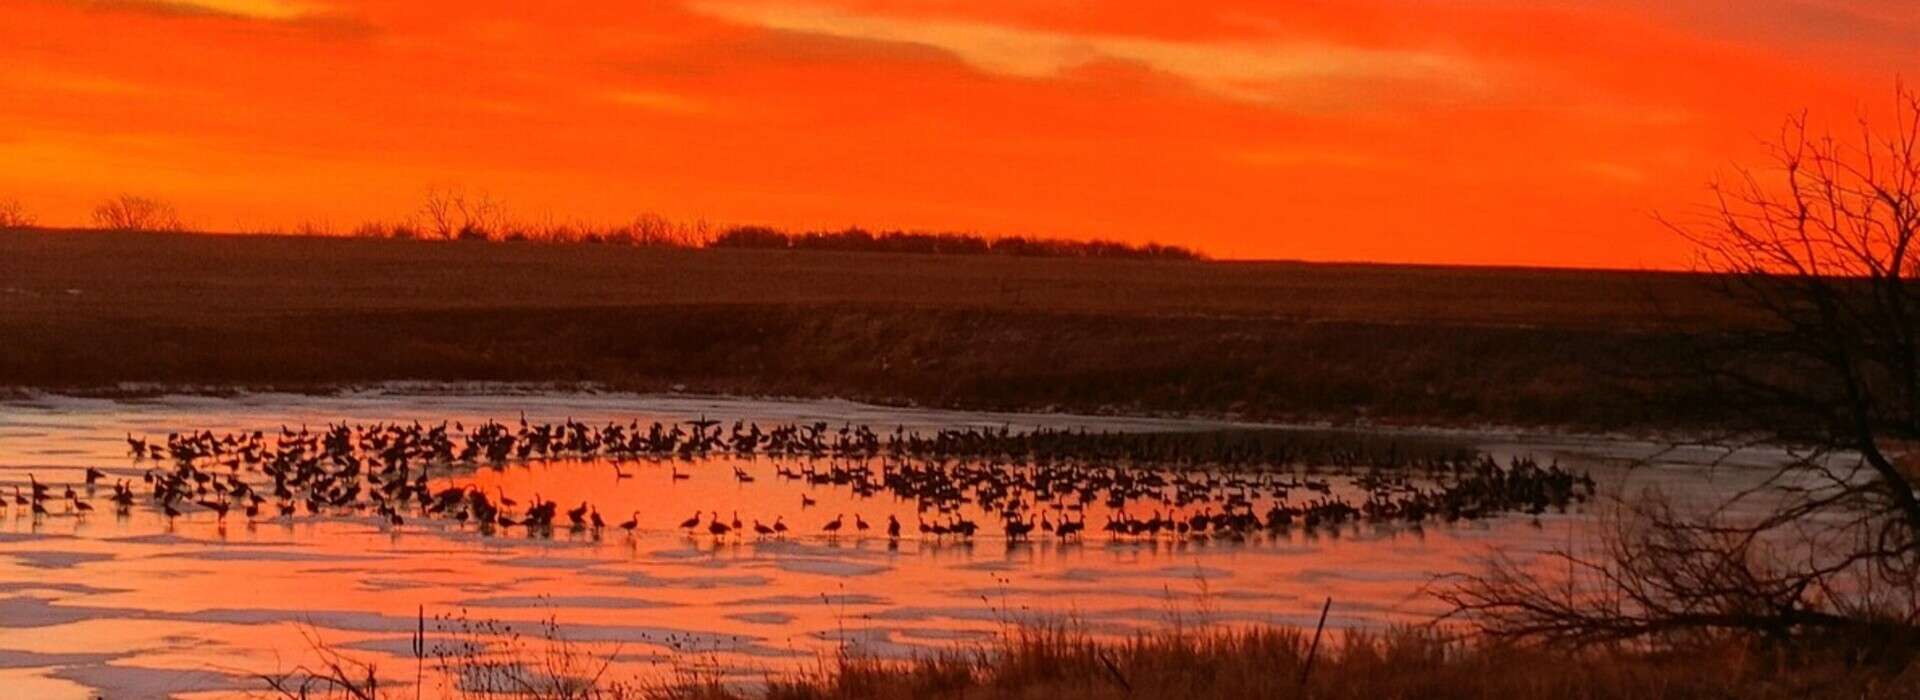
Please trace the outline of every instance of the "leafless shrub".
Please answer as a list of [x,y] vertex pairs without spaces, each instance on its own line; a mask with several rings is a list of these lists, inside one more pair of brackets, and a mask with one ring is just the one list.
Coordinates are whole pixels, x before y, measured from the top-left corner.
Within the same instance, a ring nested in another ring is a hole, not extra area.
[[12,230],[32,228],[36,225],[37,221],[17,200],[0,199],[0,230]]
[[92,213],[92,219],[97,226],[105,230],[122,231],[179,232],[187,228],[174,207],[163,201],[147,197],[123,194],[98,205]]
[[336,235],[334,227],[329,222],[308,220],[296,225],[292,231],[293,235],[313,237],[332,237]]
[[1714,188],[1715,200],[1699,222],[1669,224],[1699,248],[1701,269],[1718,292],[1764,321],[1725,333],[1699,359],[1698,372],[1712,379],[1726,400],[1746,415],[1739,442],[1795,446],[1799,451],[1760,485],[1705,511],[1683,512],[1656,501],[1637,508],[1593,551],[1554,553],[1566,574],[1552,586],[1513,562],[1501,562],[1441,595],[1495,636],[1576,643],[1680,640],[1718,634],[1770,639],[1838,635],[1913,648],[1920,640],[1920,499],[1916,499],[1915,445],[1920,445],[1920,239],[1920,96],[1901,87],[1892,130],[1876,131],[1863,119],[1854,138],[1815,133],[1804,114],[1789,119],[1772,148],[1774,167],[1766,171],[1743,170]]
[[695,248],[705,246],[712,239],[712,229],[703,219],[689,223],[675,222],[657,214],[644,214],[637,217],[623,232],[628,242],[635,245],[661,247]]
[[[429,697],[480,700],[637,700],[646,695],[628,682],[607,677],[613,657],[596,655],[567,640],[552,618],[540,623],[531,638],[507,622],[470,620],[463,615],[428,618],[423,611],[411,644],[415,666],[412,689],[396,693],[393,682],[382,679],[375,664],[343,655],[323,642],[316,631],[303,628],[301,634],[315,660],[290,670],[258,676],[273,696],[287,700],[392,700]],[[438,642],[428,642],[429,630],[444,637]],[[426,693],[428,685],[438,686],[433,696]]]
[[608,677],[613,655],[599,656],[568,640],[552,617],[539,623],[532,638],[509,623],[487,620],[473,620],[460,615],[436,618],[435,628],[448,636],[446,640],[424,647],[424,654],[439,677],[447,684],[447,696],[491,700],[518,698],[524,700],[624,700],[641,696],[629,683]]
[[453,188],[433,188],[428,193],[420,211],[427,234],[442,240],[490,240],[509,228],[509,218],[504,204],[484,193],[472,194]]
[[294,670],[260,675],[260,680],[274,697],[284,700],[380,700],[385,697],[380,689],[380,681],[375,665],[340,654],[323,642],[315,631],[303,627],[300,633],[317,660],[314,664],[296,666]]
[[364,222],[356,226],[349,232],[350,236],[360,238],[379,238],[400,237],[394,232],[401,227],[381,222]]
[[1864,543],[1832,539],[1807,527],[1787,536],[1775,536],[1724,515],[1690,515],[1652,494],[1608,520],[1596,543],[1585,551],[1569,547],[1548,551],[1538,562],[1497,557],[1481,573],[1452,576],[1437,595],[1453,609],[1449,616],[1467,620],[1495,639],[1578,647],[1627,643],[1696,648],[1732,641],[1760,639],[1780,644],[1810,637],[1851,643],[1864,648],[1910,648],[1915,641],[1915,591],[1876,567]]

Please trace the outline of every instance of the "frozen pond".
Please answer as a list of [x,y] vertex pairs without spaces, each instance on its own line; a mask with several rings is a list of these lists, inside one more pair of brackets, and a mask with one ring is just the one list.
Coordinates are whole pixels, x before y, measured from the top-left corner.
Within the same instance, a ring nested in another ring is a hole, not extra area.
[[[1364,524],[1236,538],[1109,538],[1098,528],[1113,512],[1096,503],[1077,515],[1091,526],[1084,537],[1013,543],[987,533],[968,541],[914,535],[922,516],[913,501],[778,477],[790,459],[726,456],[679,463],[561,460],[436,475],[435,486],[466,485],[524,501],[537,494],[566,508],[589,501],[611,524],[632,519],[637,527],[530,534],[512,527],[490,536],[450,520],[412,518],[398,528],[370,514],[220,519],[202,508],[169,519],[144,498],[123,516],[111,512],[108,484],[124,479],[139,489],[148,466],[128,458],[126,438],[189,430],[277,432],[333,422],[498,421],[665,422],[854,423],[919,432],[958,427],[1081,428],[1097,431],[1167,432],[1246,427],[1216,422],[892,409],[842,402],[786,402],[664,396],[557,394],[442,395],[377,392],[333,397],[257,395],[116,401],[58,398],[0,403],[0,496],[37,480],[58,493],[71,486],[100,509],[83,515],[57,497],[39,518],[12,504],[0,513],[0,684],[12,697],[227,697],[259,689],[249,673],[286,669],[306,659],[304,628],[338,649],[404,669],[417,613],[513,622],[528,630],[553,617],[567,638],[617,656],[621,670],[643,675],[696,665],[745,680],[804,667],[844,643],[865,654],[902,655],[981,638],[1011,621],[1070,618],[1102,632],[1193,622],[1313,624],[1324,600],[1334,598],[1330,625],[1344,628],[1425,619],[1437,609],[1420,591],[1437,574],[1468,570],[1491,551],[1530,552],[1582,536],[1595,506],[1417,527]],[[1651,454],[1658,446],[1620,441],[1458,432],[1444,436],[1502,459],[1519,453],[1592,474],[1604,495],[1657,488],[1675,498],[1708,497],[1755,483],[1756,470],[1700,467],[1709,454],[1672,452],[1659,464],[1627,470],[1618,458]],[[793,527],[787,537],[688,535],[678,524],[696,511]],[[902,520],[908,534],[895,540],[880,532],[889,515]],[[94,492],[81,485],[90,466],[107,475]],[[846,534],[827,536],[820,528],[839,516]],[[1070,514],[1042,511],[1050,524]],[[853,532],[855,517],[876,528]]]

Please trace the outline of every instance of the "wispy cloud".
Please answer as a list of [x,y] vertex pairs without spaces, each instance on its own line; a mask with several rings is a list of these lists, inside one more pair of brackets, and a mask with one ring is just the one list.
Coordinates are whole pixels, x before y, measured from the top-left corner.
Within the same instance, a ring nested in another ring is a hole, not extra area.
[[604,94],[605,99],[617,104],[660,112],[687,114],[695,114],[708,112],[708,104],[686,96],[664,92],[637,90],[615,90]]
[[339,36],[367,36],[377,33],[378,29],[357,13],[339,9],[330,1],[324,4],[318,0],[60,0],[67,4],[102,11],[137,13],[164,18],[198,19],[250,23]]
[[199,8],[216,13],[257,19],[280,20],[289,20],[303,18],[317,13],[320,8],[307,3],[290,0],[148,0],[171,4]]
[[170,14],[212,16],[269,21],[291,22],[319,17],[326,13],[327,8],[316,3],[297,0],[82,0],[79,4],[96,7],[141,10]]
[[1061,33],[1021,27],[962,20],[890,17],[809,5],[708,0],[694,4],[696,10],[730,22],[782,31],[884,42],[916,44],[945,50],[979,71],[1001,75],[1039,79],[1064,77],[1081,68],[1108,62],[1130,63],[1180,79],[1201,89],[1231,99],[1259,102],[1292,102],[1302,97],[1300,87],[1336,81],[1373,81],[1397,83],[1413,79],[1470,88],[1483,80],[1476,64],[1462,57],[1435,51],[1379,49],[1308,40],[1198,42],[1118,35]]

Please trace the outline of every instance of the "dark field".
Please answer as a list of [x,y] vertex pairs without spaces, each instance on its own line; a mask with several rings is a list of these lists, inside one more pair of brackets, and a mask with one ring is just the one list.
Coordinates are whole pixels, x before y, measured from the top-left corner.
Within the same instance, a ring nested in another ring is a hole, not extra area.
[[1727,410],[1675,366],[1696,334],[1737,320],[1695,277],[1677,274],[1278,263],[1174,262],[489,243],[449,243],[292,237],[0,232],[0,387],[84,392],[121,391],[125,383],[317,390],[389,380],[469,380],[586,383],[621,389],[838,397],[950,407],[1235,415],[1247,417],[1622,428],[1698,425],[1719,421]]

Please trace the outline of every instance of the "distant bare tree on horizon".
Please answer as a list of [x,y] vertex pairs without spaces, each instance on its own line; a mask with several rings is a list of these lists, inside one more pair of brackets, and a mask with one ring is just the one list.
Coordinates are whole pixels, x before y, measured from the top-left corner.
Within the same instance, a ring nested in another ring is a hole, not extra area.
[[1595,552],[1554,551],[1571,580],[1551,583],[1513,562],[1496,562],[1487,574],[1465,577],[1440,595],[1461,615],[1497,636],[1578,643],[1733,633],[1782,638],[1843,631],[1857,641],[1912,649],[1920,644],[1920,345],[1920,93],[1897,86],[1895,118],[1876,127],[1863,118],[1846,138],[1812,128],[1805,114],[1790,117],[1770,147],[1771,168],[1741,171],[1715,187],[1707,215],[1694,222],[1663,221],[1697,247],[1700,270],[1720,294],[1754,315],[1758,323],[1717,334],[1698,368],[1743,418],[1732,446],[1764,443],[1796,447],[1795,459],[1773,471],[1762,487],[1743,492],[1705,513],[1686,511],[1653,497],[1633,507]]
[[37,220],[17,200],[7,199],[0,199],[0,230],[15,230],[31,228],[37,224]]
[[456,188],[436,188],[428,191],[420,212],[426,229],[432,235],[444,240],[486,240],[504,232],[509,226],[505,205],[487,194],[471,194]]
[[157,199],[129,194],[122,194],[100,204],[92,211],[92,220],[99,228],[116,231],[178,232],[188,230],[173,205]]

